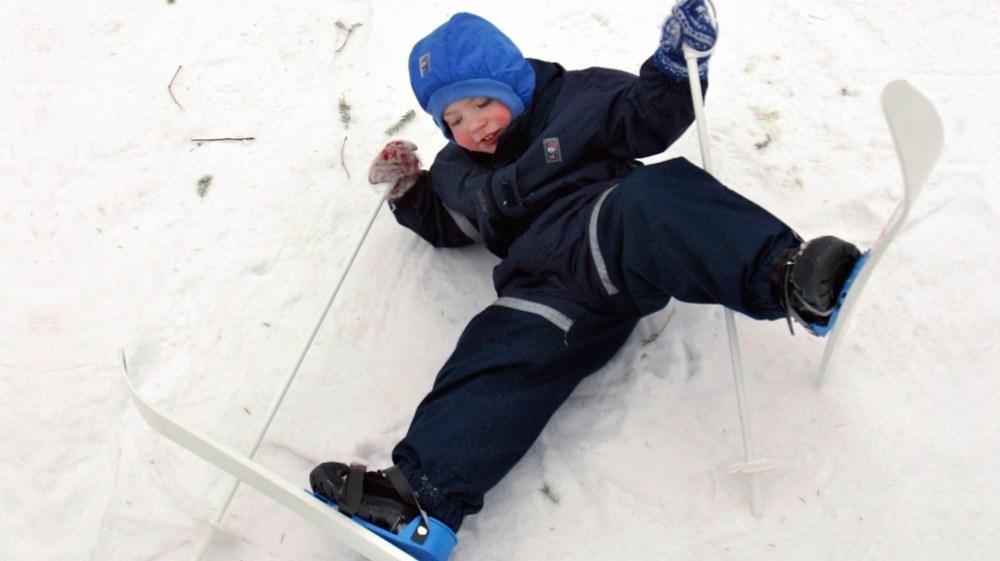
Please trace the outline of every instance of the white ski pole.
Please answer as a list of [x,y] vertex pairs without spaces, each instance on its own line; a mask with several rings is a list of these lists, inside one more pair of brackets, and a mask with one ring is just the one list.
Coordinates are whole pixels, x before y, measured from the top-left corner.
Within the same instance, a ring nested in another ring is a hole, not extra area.
[[[374,209],[361,237],[354,248],[328,301],[305,344],[293,368],[286,378],[280,392],[271,405],[264,423],[248,456],[251,460],[257,452],[290,387],[298,373],[334,302],[382,207],[390,190],[386,189]],[[240,484],[239,479],[234,479],[224,502],[219,509],[213,521],[213,525],[221,523],[231,503]],[[197,548],[194,560],[200,561],[211,542],[213,532],[211,527],[203,536]]]
[[[749,475],[751,511],[754,516],[760,516],[760,484],[754,473],[770,468],[772,462],[756,460],[754,454],[752,436],[747,407],[747,403],[742,364],[734,312],[726,307],[725,315],[740,423],[744,449],[744,462],[731,465],[728,470],[734,473],[741,472]],[[686,61],[703,167],[710,174],[715,174],[710,152],[706,119],[702,100],[703,96],[697,64],[697,58],[708,56],[715,48],[705,51],[697,51],[684,43],[683,48]],[[711,7],[714,19],[714,6],[710,0],[706,3]]]

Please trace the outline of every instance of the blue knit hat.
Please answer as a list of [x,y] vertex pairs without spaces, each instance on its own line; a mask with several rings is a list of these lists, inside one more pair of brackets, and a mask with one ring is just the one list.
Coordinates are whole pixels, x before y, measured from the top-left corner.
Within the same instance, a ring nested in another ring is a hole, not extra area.
[[498,100],[508,107],[515,119],[530,105],[535,87],[534,69],[511,40],[487,20],[469,13],[458,13],[414,45],[409,58],[409,73],[412,88],[422,108],[431,116],[448,139],[453,140],[449,128],[443,119],[443,112],[451,103],[466,97],[484,96]]

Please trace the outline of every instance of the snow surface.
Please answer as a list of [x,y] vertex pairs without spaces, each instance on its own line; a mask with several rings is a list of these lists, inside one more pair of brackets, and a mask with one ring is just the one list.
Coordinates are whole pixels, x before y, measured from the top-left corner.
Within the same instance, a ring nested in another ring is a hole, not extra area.
[[[405,59],[413,42],[457,10],[477,11],[507,31],[528,56],[558,60],[570,69],[596,65],[635,70],[654,47],[670,2],[295,1],[5,2],[0,3],[0,210],[3,227],[0,245],[0,559],[189,560],[229,488],[229,477],[151,431],[132,408],[121,380],[117,351],[124,348],[140,391],[174,417],[242,450],[250,449],[274,397],[294,365],[379,197],[365,182],[367,164],[401,114],[417,107],[408,88]],[[708,116],[718,176],[810,237],[832,232],[869,246],[901,196],[901,179],[878,102],[882,86],[905,77],[937,105],[946,127],[945,151],[906,227],[873,276],[835,369],[821,391],[814,384],[823,341],[789,334],[785,325],[738,318],[757,454],[784,462],[760,477],[764,512],[750,515],[747,480],[723,469],[743,456],[721,308],[676,305],[647,319],[612,364],[582,384],[513,473],[488,495],[485,511],[465,522],[453,559],[995,560],[1000,557],[1000,434],[997,320],[1000,224],[998,114],[1000,5],[995,0],[898,2],[718,1],[723,36],[712,64]],[[334,458],[382,466],[468,318],[494,299],[489,272],[496,260],[483,249],[433,250],[382,212],[256,458],[303,486],[314,464]],[[206,560],[340,560],[358,557],[251,489],[241,488],[213,540]],[[428,162],[445,141],[422,113],[396,136],[415,140]],[[699,160],[694,129],[665,154]],[[253,136],[253,141],[194,143],[192,138]],[[340,98],[351,104],[349,127],[341,123]],[[335,22],[363,24],[349,36]]]

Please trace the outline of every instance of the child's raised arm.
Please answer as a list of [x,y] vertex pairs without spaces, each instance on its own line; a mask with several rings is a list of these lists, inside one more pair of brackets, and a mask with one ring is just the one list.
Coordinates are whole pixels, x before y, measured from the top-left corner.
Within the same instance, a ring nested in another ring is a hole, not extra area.
[[[701,52],[712,50],[718,32],[706,0],[681,0],[673,8],[663,24],[661,38],[656,50],[641,68],[638,79],[630,83],[615,99],[608,109],[606,133],[606,141],[609,151],[620,157],[642,158],[660,153],[676,141],[694,120],[684,49],[685,44]],[[707,75],[708,55],[698,59],[698,68],[703,90],[707,89]]]

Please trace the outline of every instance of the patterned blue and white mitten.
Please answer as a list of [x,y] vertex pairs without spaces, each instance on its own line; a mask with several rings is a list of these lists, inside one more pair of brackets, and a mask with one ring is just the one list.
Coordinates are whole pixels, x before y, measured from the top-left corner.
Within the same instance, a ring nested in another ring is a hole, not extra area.
[[[709,51],[714,46],[717,35],[717,28],[711,11],[704,0],[681,0],[672,8],[671,13],[663,24],[661,42],[653,58],[657,67],[667,75],[679,81],[687,80],[688,74],[683,49],[684,43],[698,51]],[[704,80],[707,76],[708,55],[698,59],[699,76]]]

